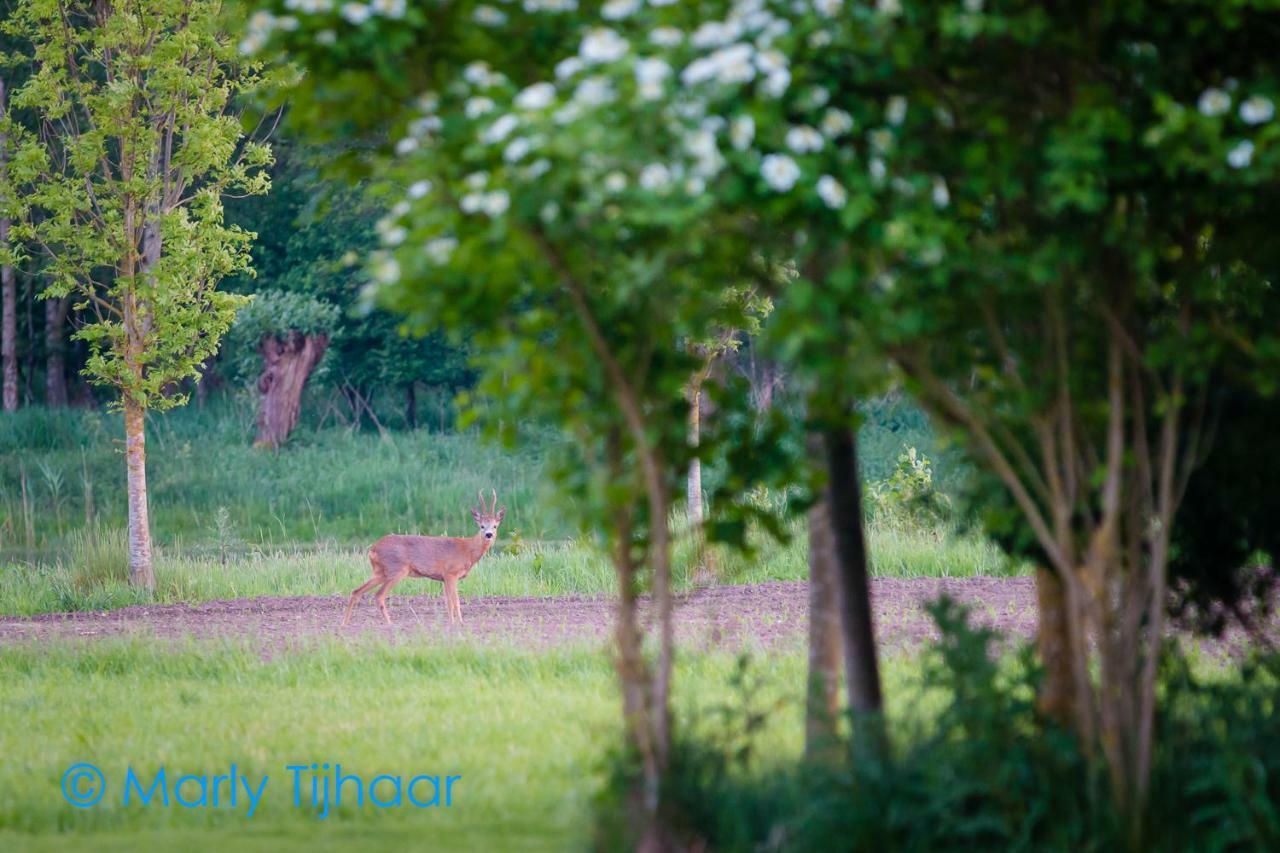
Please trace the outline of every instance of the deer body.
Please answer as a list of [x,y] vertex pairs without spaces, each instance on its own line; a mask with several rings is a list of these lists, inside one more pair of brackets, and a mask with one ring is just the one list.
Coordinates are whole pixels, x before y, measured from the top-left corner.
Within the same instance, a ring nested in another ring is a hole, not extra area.
[[[351,594],[342,623],[346,626],[354,606],[365,593],[378,586],[375,599],[387,623],[392,624],[386,601],[392,588],[408,577],[429,578],[443,583],[449,620],[462,620],[457,584],[468,575],[477,562],[490,550],[496,538],[497,527],[505,514],[505,508],[485,507],[481,496],[481,507],[471,512],[481,530],[474,537],[450,537],[403,535],[387,535],[375,542],[368,552],[373,576]],[[491,499],[496,506],[496,492]]]

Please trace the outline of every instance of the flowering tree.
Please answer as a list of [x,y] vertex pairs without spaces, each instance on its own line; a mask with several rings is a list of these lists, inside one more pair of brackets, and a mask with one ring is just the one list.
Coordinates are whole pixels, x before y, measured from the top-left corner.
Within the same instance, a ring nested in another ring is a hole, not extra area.
[[[1050,688],[1046,708],[1103,750],[1121,806],[1140,812],[1150,763],[1155,668],[1162,631],[1169,538],[1181,494],[1209,440],[1205,427],[1214,368],[1230,351],[1263,367],[1276,350],[1253,306],[1277,260],[1258,230],[1274,207],[1274,69],[1261,10],[1192,3],[1177,19],[1109,6],[1085,16],[1031,5],[897,1],[847,7],[839,0],[679,4],[609,0],[587,28],[546,24],[564,9],[452,6],[437,31],[457,35],[461,19],[505,35],[538,32],[536,62],[469,63],[459,79],[433,77],[413,116],[399,111],[391,177],[406,192],[383,229],[387,250],[373,261],[383,299],[429,317],[500,316],[486,345],[528,376],[492,392],[547,409],[601,443],[599,493],[614,494],[633,454],[649,501],[643,541],[662,603],[669,472],[687,457],[665,418],[690,370],[677,342],[719,322],[707,283],[752,277],[776,300],[771,327],[807,397],[826,472],[830,519],[859,517],[851,387],[876,376],[879,355],[890,357],[928,408],[1002,485],[1047,568],[1040,578]],[[841,568],[846,669],[852,708],[873,711],[879,703],[860,525],[836,523],[830,547]],[[624,500],[600,500],[616,532],[633,530]],[[610,414],[583,414],[579,403],[598,394],[617,404]],[[757,268],[793,263],[796,275],[780,286]],[[570,336],[554,316],[559,304],[574,312],[581,336]],[[1090,676],[1090,642],[1096,644],[1100,675]],[[633,558],[630,546],[615,552],[620,568]]]

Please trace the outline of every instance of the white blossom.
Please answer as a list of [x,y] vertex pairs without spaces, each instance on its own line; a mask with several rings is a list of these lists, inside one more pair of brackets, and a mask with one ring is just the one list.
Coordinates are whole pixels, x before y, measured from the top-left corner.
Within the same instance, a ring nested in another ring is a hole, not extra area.
[[479,24],[483,26],[502,26],[507,22],[508,16],[500,10],[491,6],[485,5],[477,6],[473,13],[473,19]]
[[527,137],[518,137],[510,142],[503,151],[503,158],[506,162],[511,163],[517,162],[527,155],[532,148],[532,143]]
[[1250,165],[1254,152],[1254,145],[1252,141],[1246,140],[1242,140],[1230,149],[1227,155],[1227,161],[1229,166],[1234,169],[1244,169]]
[[934,204],[940,208],[944,208],[948,206],[950,202],[950,196],[949,189],[944,179],[940,177],[934,177],[932,184],[931,198]]
[[255,54],[265,46],[268,38],[265,33],[257,32],[249,32],[239,43],[238,48],[241,53],[247,56]]
[[546,108],[554,101],[556,92],[554,85],[548,82],[539,82],[524,89],[515,97],[514,104],[518,109],[534,111]]
[[1205,90],[1200,96],[1197,103],[1198,110],[1205,116],[1212,117],[1224,114],[1231,108],[1231,97],[1221,89],[1211,87]]
[[428,240],[423,247],[428,260],[437,265],[447,264],[458,245],[458,241],[455,237],[443,236]]
[[787,70],[788,62],[786,55],[774,48],[756,53],[754,59],[759,70],[766,75]]
[[559,205],[553,201],[548,201],[540,210],[539,215],[542,221],[546,223],[554,222],[559,216]]
[[616,193],[623,191],[627,185],[627,178],[622,172],[614,171],[604,177],[604,187],[607,192]]
[[494,103],[490,98],[482,96],[477,96],[467,100],[464,106],[464,112],[468,119],[475,119],[490,112],[494,109]]
[[885,112],[886,121],[891,125],[897,126],[902,124],[905,119],[908,105],[905,97],[899,96],[891,96],[886,103]]
[[892,132],[885,128],[879,128],[868,133],[869,144],[872,150],[881,154],[886,153],[891,149],[894,139]]
[[767,76],[762,86],[763,91],[768,95],[775,98],[779,98],[785,93],[791,82],[791,75],[788,69],[783,69],[772,73]]
[[672,5],[679,0],[649,0],[649,5],[656,7],[662,7]]
[[401,200],[396,203],[390,210],[390,214],[393,219],[398,219],[407,215],[411,211],[411,206],[407,201]]
[[487,187],[489,176],[487,172],[482,171],[469,174],[464,179],[465,185],[472,190],[480,190]]
[[1246,124],[1253,125],[1263,124],[1271,120],[1275,114],[1275,107],[1272,101],[1264,96],[1254,95],[1242,102],[1239,109],[1239,116]]
[[419,147],[419,143],[417,139],[413,137],[405,137],[396,142],[395,151],[398,155],[406,155],[414,151]]
[[848,193],[844,186],[830,175],[822,175],[818,180],[816,186],[817,193],[826,206],[832,209],[841,209],[846,205],[848,198]]
[[789,149],[798,154],[812,153],[822,149],[824,142],[822,135],[812,127],[804,125],[791,127],[787,132],[785,138],[785,144]]
[[733,42],[741,35],[741,27],[737,23],[728,21],[722,22],[709,21],[702,24],[694,31],[690,38],[690,42],[694,47],[702,49],[724,46]]
[[318,31],[315,35],[315,41],[319,44],[329,46],[336,44],[337,40],[337,36],[336,32],[330,29],[325,29]]
[[540,158],[529,164],[524,170],[523,177],[527,180],[535,180],[550,171],[551,167],[551,162],[545,158]]
[[483,194],[481,198],[480,208],[484,213],[492,218],[500,216],[508,210],[509,206],[509,194],[504,190],[495,190],[490,192]]
[[598,77],[592,77],[584,80],[576,87],[573,98],[577,101],[588,106],[598,106],[612,101],[615,97],[615,93],[610,82],[606,78]]
[[809,34],[807,41],[808,46],[814,49],[820,49],[829,46],[833,41],[833,36],[829,30],[815,30]]
[[669,26],[661,26],[654,29],[650,34],[649,39],[652,44],[662,47],[673,47],[678,45],[683,41],[684,35],[682,31],[677,28]]
[[607,28],[596,28],[589,31],[582,41],[579,48],[579,55],[583,61],[589,64],[616,62],[627,52],[629,47],[628,42],[611,29]]
[[701,175],[694,175],[686,180],[684,186],[685,192],[690,195],[700,195],[706,190],[706,181]]
[[901,0],[877,0],[876,5],[877,12],[888,17],[896,17],[902,14],[902,9]]
[[786,192],[793,188],[800,176],[800,169],[794,160],[788,156],[779,154],[769,154],[763,158],[761,166],[761,173],[769,187],[778,192]]
[[978,14],[982,12],[984,7],[984,0],[963,0],[964,10],[972,14]]
[[433,187],[432,181],[425,179],[417,181],[410,185],[407,191],[407,195],[413,199],[420,199],[426,196],[430,192]]
[[558,62],[555,67],[555,75],[557,79],[563,80],[575,75],[586,66],[581,59],[575,56],[572,56]]
[[835,17],[841,10],[843,4],[843,0],[813,0],[813,5],[815,10],[820,15],[827,18]]
[[672,74],[672,68],[665,60],[658,58],[643,58],[636,61],[634,72],[638,88],[642,97],[648,100],[655,99],[661,95],[664,81]]
[[464,69],[463,74],[464,79],[470,84],[482,88],[488,88],[500,80],[501,76],[494,73],[486,62],[477,61],[468,64]]
[[730,142],[735,149],[741,151],[746,150],[754,140],[755,132],[755,123],[753,117],[749,115],[743,115],[735,118],[730,124],[729,131]]
[[828,137],[835,138],[849,132],[853,127],[853,119],[849,113],[836,107],[826,110],[821,121],[821,129]]
[[340,9],[341,16],[350,23],[357,26],[361,25],[370,18],[371,12],[368,6],[360,3],[350,2],[342,5]]
[[459,206],[462,211],[467,214],[473,214],[479,212],[484,202],[484,193],[472,192],[464,195],[459,201]]
[[373,12],[388,18],[398,19],[403,17],[406,11],[406,0],[371,0],[370,7]]
[[441,129],[443,125],[441,117],[433,115],[428,115],[416,119],[409,124],[408,129],[413,136],[420,137],[424,137]]
[[638,182],[642,188],[651,191],[659,191],[667,188],[671,181],[671,173],[666,165],[659,163],[653,163],[644,167],[639,175]]
[[887,174],[887,167],[883,160],[879,158],[872,158],[868,164],[868,171],[871,178],[878,184],[884,180]]
[[641,0],[607,0],[601,8],[601,16],[608,20],[621,20],[631,16],[641,8]]
[[376,253],[371,271],[375,280],[384,284],[390,284],[396,282],[400,277],[400,267],[395,258],[383,253]]
[[402,226],[396,226],[387,229],[381,232],[381,238],[384,245],[391,246],[401,245],[407,236],[407,229]]
[[439,107],[440,99],[438,93],[431,91],[422,93],[417,99],[415,103],[421,112],[429,114],[435,113]]

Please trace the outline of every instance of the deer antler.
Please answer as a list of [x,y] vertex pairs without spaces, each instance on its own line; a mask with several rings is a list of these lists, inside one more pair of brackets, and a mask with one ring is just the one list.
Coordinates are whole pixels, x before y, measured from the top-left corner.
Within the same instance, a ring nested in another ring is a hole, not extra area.
[[477,496],[479,504],[478,510],[482,515],[488,512],[485,505],[485,501],[483,497],[482,489],[477,491]]
[[496,513],[497,509],[497,503],[496,490],[491,488],[491,504],[489,510],[490,514]]

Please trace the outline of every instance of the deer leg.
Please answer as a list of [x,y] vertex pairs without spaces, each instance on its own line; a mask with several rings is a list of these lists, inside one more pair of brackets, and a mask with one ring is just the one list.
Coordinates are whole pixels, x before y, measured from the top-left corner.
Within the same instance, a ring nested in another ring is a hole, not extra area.
[[451,623],[454,621],[457,598],[457,580],[454,578],[445,578],[444,582],[444,592],[448,618]]
[[392,588],[407,577],[407,571],[387,579],[378,591],[375,598],[380,609],[388,625],[393,625],[386,603],[386,600]]
[[345,626],[347,625],[354,606],[367,591],[376,585],[382,582],[381,578],[376,575],[352,592],[341,624]]

